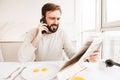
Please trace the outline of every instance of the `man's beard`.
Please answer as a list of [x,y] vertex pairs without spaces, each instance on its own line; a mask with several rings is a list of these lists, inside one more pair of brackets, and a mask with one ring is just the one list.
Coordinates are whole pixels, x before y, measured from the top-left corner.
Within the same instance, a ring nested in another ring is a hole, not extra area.
[[[58,29],[59,25],[57,24],[50,24],[52,25],[48,26],[47,27],[50,32],[55,33]],[[56,26],[56,28],[55,28],[51,26]]]

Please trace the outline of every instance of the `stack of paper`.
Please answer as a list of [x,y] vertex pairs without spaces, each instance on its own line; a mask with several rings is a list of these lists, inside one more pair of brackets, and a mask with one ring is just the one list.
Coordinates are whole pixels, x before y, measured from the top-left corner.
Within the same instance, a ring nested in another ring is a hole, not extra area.
[[96,38],[93,40],[89,40],[85,43],[81,49],[78,54],[77,54],[72,58],[64,64],[64,65],[61,69],[61,70],[58,74],[58,78],[60,78],[60,80],[68,80],[70,79],[66,79],[68,78],[74,74],[78,71],[79,71],[86,68],[87,66],[84,65],[83,67],[84,59],[94,52],[95,51],[97,51],[100,47],[102,43],[102,38]]

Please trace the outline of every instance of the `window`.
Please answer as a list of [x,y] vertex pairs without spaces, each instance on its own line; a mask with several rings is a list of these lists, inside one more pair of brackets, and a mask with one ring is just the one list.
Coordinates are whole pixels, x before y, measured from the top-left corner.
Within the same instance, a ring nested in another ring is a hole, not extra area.
[[96,20],[95,22],[96,18],[96,0],[91,0],[93,1],[89,0],[82,0],[82,4],[81,8],[82,12],[81,10],[82,14],[81,12],[81,19],[82,23],[81,26],[82,24],[82,29],[83,31],[90,30],[95,30]]
[[107,57],[107,59],[109,58],[114,60],[118,62],[120,62],[120,30],[119,32],[120,28],[120,9],[119,11],[120,4],[119,6],[120,0],[101,0],[102,2],[102,6],[101,4],[102,8],[101,7],[102,11],[102,29],[104,38],[103,43],[103,49],[102,56],[105,60]]
[[118,62],[120,62],[120,31],[107,31],[103,33],[104,37],[103,44],[103,52],[102,57],[105,59],[109,59],[109,58],[114,60]]
[[100,4],[100,0],[76,0],[76,6],[77,4],[76,9],[76,25],[78,34],[77,37],[78,37],[77,39],[78,41],[77,48],[80,49],[81,45],[91,36],[93,35],[94,37],[96,33],[100,31],[101,23],[100,24],[101,20],[101,16],[100,11],[101,9]]
[[120,0],[102,0],[102,26],[103,30],[105,28],[113,28],[111,29],[112,31],[114,27],[115,29],[116,28],[117,31],[118,27],[120,27],[120,8],[119,10],[120,7],[119,2],[120,4]]
[[[88,38],[88,37],[89,36],[91,35],[92,34],[98,31],[98,29],[101,29],[97,27],[100,27],[100,17],[99,19],[100,15],[101,14],[97,14],[100,12],[98,12],[100,9],[100,7],[98,3],[100,2],[97,0],[91,0],[93,1],[89,0],[81,0],[80,3],[82,3],[77,6],[78,7],[80,8],[76,9],[80,11],[76,13],[80,13],[78,14],[82,16],[79,17],[79,23],[80,21],[79,27],[81,27],[81,31],[80,29],[81,34],[81,38],[82,40],[80,41],[84,42],[84,40]],[[88,35],[87,36],[85,35]]]

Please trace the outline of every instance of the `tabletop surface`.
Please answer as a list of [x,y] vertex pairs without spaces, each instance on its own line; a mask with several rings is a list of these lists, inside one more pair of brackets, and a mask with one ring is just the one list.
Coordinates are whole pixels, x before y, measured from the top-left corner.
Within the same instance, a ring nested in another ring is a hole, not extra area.
[[[92,80],[90,79],[95,80],[105,80],[109,78],[109,80],[120,80],[120,68],[115,66],[111,67],[112,68],[107,68],[104,66],[102,65],[104,64],[92,63],[87,63],[85,66],[81,64],[77,65],[71,66],[71,68],[69,68],[60,72],[57,73],[57,78],[51,79],[52,80],[67,80],[64,78],[69,77],[69,78],[73,75],[82,76],[87,79],[84,80]],[[49,65],[53,65],[53,67],[58,66],[57,68],[58,70],[63,66],[64,62],[62,61],[48,61],[44,62],[28,62],[24,63],[14,62],[0,62],[0,80],[28,80],[26,79],[24,79],[22,75],[21,77],[21,73],[24,72],[26,67],[28,68],[28,70],[37,66]],[[10,75],[11,74],[13,75],[10,78],[6,79],[4,79]],[[71,79],[66,79],[69,80],[73,80]],[[34,71],[37,72],[37,70]],[[27,75],[28,77],[30,76],[28,75]],[[33,79],[28,79],[30,80],[31,80]],[[35,80],[37,80],[36,78]]]
[[[31,68],[30,69],[35,67],[35,68],[39,66],[39,67],[45,65],[47,67],[51,68],[57,66],[58,71],[64,63],[63,61],[46,61],[44,62],[27,62],[23,63],[17,62],[0,62],[0,80],[25,80],[21,75],[21,74],[24,70],[25,73],[25,69],[23,68],[29,68],[27,69]],[[11,77],[10,77],[6,79],[4,79],[10,75],[11,73]],[[51,80],[58,80],[55,78],[53,79]],[[48,65],[52,65],[52,67],[50,66]]]
[[[59,76],[57,76],[59,80],[81,80],[82,77],[82,80],[120,80],[120,67],[115,66],[111,67],[106,67],[106,66],[105,64],[101,62],[97,62],[93,63],[91,62],[87,63],[83,62],[85,63],[77,63],[70,67],[69,67],[62,71],[57,74]],[[81,79],[78,79],[79,78]]]

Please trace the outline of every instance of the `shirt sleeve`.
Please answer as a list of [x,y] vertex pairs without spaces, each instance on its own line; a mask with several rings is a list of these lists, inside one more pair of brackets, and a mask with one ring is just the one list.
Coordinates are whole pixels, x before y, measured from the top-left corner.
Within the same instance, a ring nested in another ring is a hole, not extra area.
[[31,42],[34,37],[36,33],[36,30],[34,30],[36,29],[32,30],[29,32],[28,32],[26,37],[24,41],[19,50],[18,55],[18,59],[20,62],[24,62],[33,61],[35,60],[35,52],[36,48],[31,44]]
[[72,42],[69,36],[64,32],[63,41],[64,43],[63,48],[65,52],[69,59],[73,57],[73,56],[76,52],[76,50],[73,46]]

